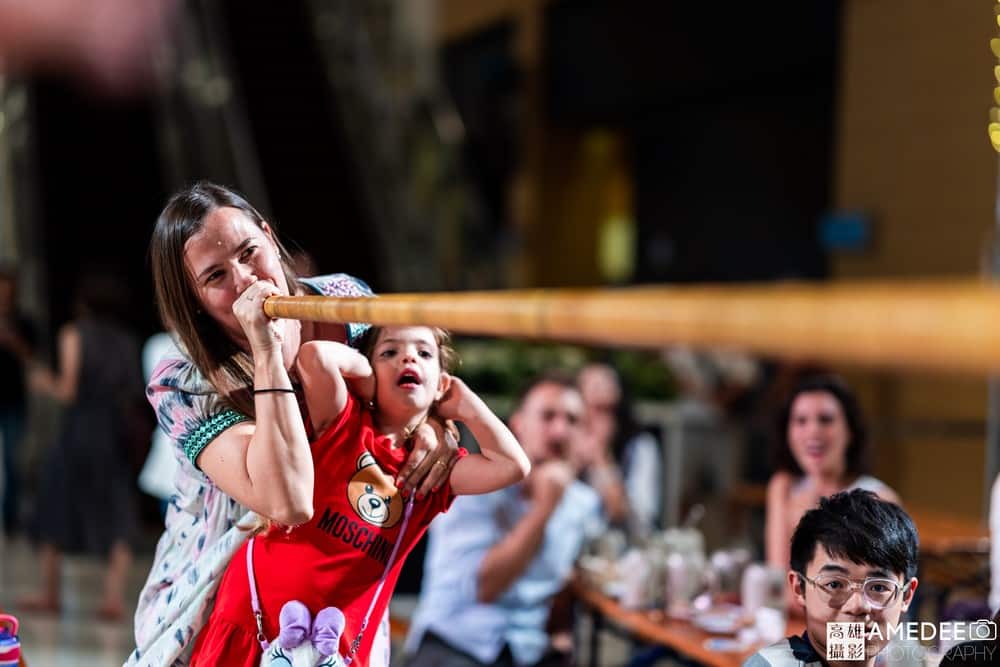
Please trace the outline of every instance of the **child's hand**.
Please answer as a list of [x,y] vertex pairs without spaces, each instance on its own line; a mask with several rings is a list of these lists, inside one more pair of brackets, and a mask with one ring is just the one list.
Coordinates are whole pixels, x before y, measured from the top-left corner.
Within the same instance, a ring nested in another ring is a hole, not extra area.
[[435,412],[441,419],[450,419],[467,422],[476,418],[481,400],[462,380],[457,377],[445,373],[441,375],[449,382],[445,393],[436,405]]

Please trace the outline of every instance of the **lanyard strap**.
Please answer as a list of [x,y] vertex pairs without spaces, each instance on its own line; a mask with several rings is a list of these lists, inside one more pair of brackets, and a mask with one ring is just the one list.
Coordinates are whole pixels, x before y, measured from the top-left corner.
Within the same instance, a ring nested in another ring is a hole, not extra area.
[[253,551],[255,536],[251,536],[248,542],[248,547],[246,553],[246,563],[251,599],[251,604],[257,627],[258,632],[256,638],[260,644],[263,651],[267,651],[270,646],[263,631],[262,613],[258,597],[253,564]]
[[[345,659],[345,664],[350,664],[359,647],[371,615],[384,587],[385,582],[390,572],[407,529],[414,505],[415,493],[411,495],[405,507],[401,528],[386,565],[381,575],[375,592],[357,635],[351,643],[349,654]],[[249,539],[246,554],[246,563],[251,599],[251,604],[257,627],[257,639],[263,651],[267,651],[270,645],[264,633],[262,612],[258,596],[253,564],[253,551],[255,535]]]

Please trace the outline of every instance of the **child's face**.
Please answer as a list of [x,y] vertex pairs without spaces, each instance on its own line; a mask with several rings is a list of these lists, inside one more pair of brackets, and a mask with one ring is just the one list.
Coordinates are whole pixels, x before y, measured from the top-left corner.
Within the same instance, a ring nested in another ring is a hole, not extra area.
[[[826,654],[827,622],[864,623],[866,638],[876,624],[880,630],[865,646],[867,658],[871,659],[888,644],[889,626],[895,627],[902,613],[907,610],[917,584],[916,578],[905,582],[903,574],[889,571],[877,566],[855,563],[844,558],[831,556],[823,545],[817,545],[813,558],[806,567],[804,574],[819,585],[804,581],[794,572],[789,573],[789,582],[798,600],[805,607],[807,631],[814,646],[825,658]],[[850,584],[863,583],[866,579],[883,581],[870,581],[868,597],[885,598],[874,603],[859,589],[850,590]],[[878,608],[884,601],[885,607]]]
[[370,359],[376,381],[376,394],[375,401],[380,411],[404,414],[415,414],[429,410],[433,403],[443,395],[444,386],[441,367],[440,352],[433,330],[427,327],[386,327],[380,332]]

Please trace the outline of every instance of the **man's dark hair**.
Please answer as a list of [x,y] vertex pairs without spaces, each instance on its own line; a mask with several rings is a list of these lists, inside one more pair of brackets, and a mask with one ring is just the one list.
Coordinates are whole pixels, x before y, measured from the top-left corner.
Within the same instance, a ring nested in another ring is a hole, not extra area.
[[832,556],[883,568],[891,572],[904,575],[907,581],[916,575],[918,555],[918,536],[910,516],[898,505],[880,499],[870,491],[857,489],[840,493],[821,499],[818,508],[807,511],[797,525],[791,541],[791,569],[803,574],[820,544]]
[[555,384],[574,391],[579,391],[575,381],[575,377],[570,373],[560,369],[552,369],[540,373],[532,377],[522,385],[516,395],[515,401],[513,405],[512,412],[516,412],[522,405],[529,394],[537,387],[544,384]]

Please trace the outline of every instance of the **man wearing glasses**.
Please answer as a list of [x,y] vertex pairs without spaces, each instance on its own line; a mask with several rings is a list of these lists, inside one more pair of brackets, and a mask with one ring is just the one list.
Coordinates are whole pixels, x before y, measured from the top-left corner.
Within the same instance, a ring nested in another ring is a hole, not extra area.
[[[744,667],[836,665],[872,667],[890,639],[890,626],[894,630],[912,601],[917,582],[918,537],[912,520],[898,505],[881,500],[870,491],[854,490],[821,499],[818,508],[806,512],[793,533],[788,581],[796,598],[805,609],[806,632],[799,636],[793,636],[760,650],[744,663]],[[850,648],[859,642],[863,640],[863,654],[852,654]],[[828,628],[833,632],[828,647]]]

